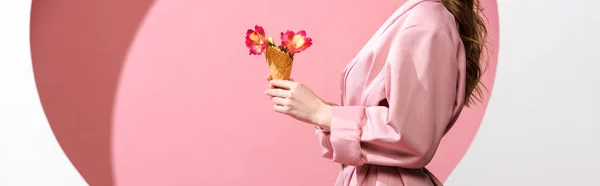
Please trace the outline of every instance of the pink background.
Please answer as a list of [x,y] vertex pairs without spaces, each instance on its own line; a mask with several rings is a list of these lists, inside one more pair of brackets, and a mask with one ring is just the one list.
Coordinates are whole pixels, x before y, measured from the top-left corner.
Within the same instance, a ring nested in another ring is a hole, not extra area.
[[[243,1],[235,0],[211,1],[194,1],[108,0],[102,1],[48,0],[34,1],[32,9],[31,44],[36,80],[45,112],[56,136],[67,155],[90,185],[223,185],[263,185],[316,186],[333,184],[340,166],[319,157],[319,150],[311,127],[273,112],[263,92],[267,85],[264,77],[268,71],[263,57],[249,55],[243,44],[245,30],[257,24],[264,26],[268,35],[277,36],[280,31],[306,29],[315,44],[296,58],[293,76],[296,80],[306,84],[327,100],[338,102],[340,74],[344,66],[383,22],[403,1],[383,0],[373,3],[362,0],[309,0],[301,2],[266,0]],[[479,126],[488,98],[485,104],[465,111],[459,122],[446,138],[429,168],[444,181],[465,153]],[[491,54],[487,73],[484,81],[491,92],[497,57],[498,33],[497,7],[494,0],[483,1],[490,24]]]

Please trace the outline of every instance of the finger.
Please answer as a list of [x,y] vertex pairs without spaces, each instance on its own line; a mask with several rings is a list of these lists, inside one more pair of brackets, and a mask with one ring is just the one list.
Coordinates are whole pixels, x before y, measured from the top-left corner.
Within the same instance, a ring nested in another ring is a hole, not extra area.
[[281,106],[288,106],[289,104],[289,100],[284,98],[278,97],[271,97],[270,99],[274,105],[275,104]]
[[281,88],[289,90],[295,87],[297,83],[292,81],[284,80],[271,80],[270,83],[272,86]]
[[[268,98],[272,103],[273,101],[272,102],[273,98],[280,98],[278,97],[268,96]],[[272,104],[277,104],[275,103],[274,103]],[[282,99],[283,99],[283,98],[282,97]]]
[[[270,74],[266,76],[266,80],[269,81],[273,80],[272,79],[272,77]],[[274,88],[269,82],[268,89]]]
[[285,106],[279,105],[273,105],[274,112],[275,111],[279,113],[288,114],[290,112],[290,108]]
[[269,96],[276,97],[286,98],[290,97],[291,93],[287,90],[280,89],[276,89],[272,88],[265,91],[265,94]]

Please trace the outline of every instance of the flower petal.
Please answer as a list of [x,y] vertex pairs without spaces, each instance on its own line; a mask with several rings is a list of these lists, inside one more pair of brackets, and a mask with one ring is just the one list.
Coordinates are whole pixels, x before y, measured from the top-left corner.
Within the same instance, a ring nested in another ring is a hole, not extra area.
[[305,40],[304,36],[300,35],[295,35],[293,38],[292,43],[294,44],[294,48],[297,48],[303,45],[304,43],[304,38]]
[[307,37],[304,40],[304,41],[303,45],[302,45],[298,47],[297,46],[296,53],[299,53],[305,50],[312,45],[312,39]]
[[255,29],[257,34],[264,39],[266,38],[266,35],[264,30],[263,27],[256,25],[255,24]]
[[293,31],[288,30],[285,32],[281,32],[281,45],[286,48],[289,49],[293,48],[293,41],[292,41],[295,34]]
[[302,30],[298,32],[297,35],[301,35],[302,37],[306,37],[306,31],[304,30]]

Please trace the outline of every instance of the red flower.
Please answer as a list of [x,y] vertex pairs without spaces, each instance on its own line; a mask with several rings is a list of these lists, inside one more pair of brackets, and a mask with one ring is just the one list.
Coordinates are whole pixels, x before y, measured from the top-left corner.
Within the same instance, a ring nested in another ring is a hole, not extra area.
[[255,25],[255,30],[249,29],[247,30],[246,37],[246,47],[250,50],[249,55],[261,55],[266,48],[267,47],[267,43],[264,30],[261,26]]
[[288,30],[288,31],[284,33],[283,31],[281,34],[282,46],[283,46],[287,49],[290,54],[294,55],[295,53],[299,53],[303,51],[312,45],[312,39],[308,37],[306,37],[306,33],[303,29],[297,33]]

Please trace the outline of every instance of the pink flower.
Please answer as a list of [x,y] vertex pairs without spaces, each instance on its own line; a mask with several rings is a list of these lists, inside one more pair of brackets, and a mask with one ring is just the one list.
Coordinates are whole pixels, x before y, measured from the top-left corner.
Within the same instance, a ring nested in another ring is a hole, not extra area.
[[264,30],[261,26],[255,25],[255,30],[249,29],[247,30],[246,37],[246,46],[249,50],[249,55],[261,55],[267,47],[267,43]]
[[306,37],[306,33],[303,29],[297,33],[288,30],[288,31],[284,33],[283,31],[281,34],[282,46],[286,48],[291,55],[294,55],[295,53],[299,53],[303,51],[312,45],[312,39],[308,37]]

